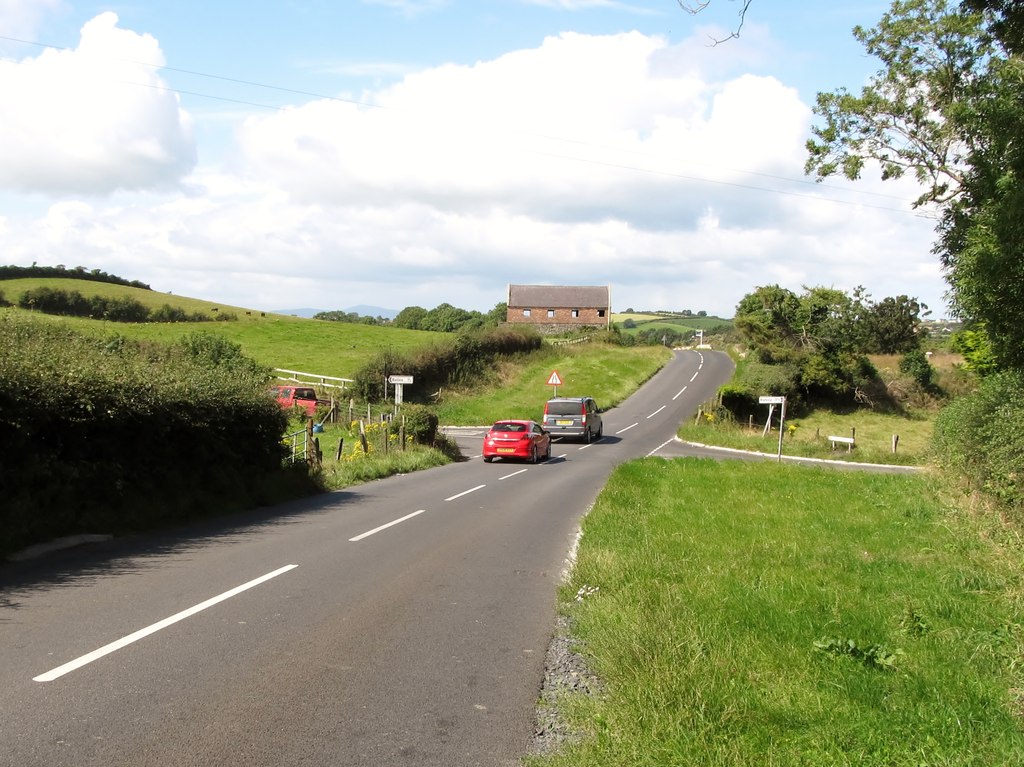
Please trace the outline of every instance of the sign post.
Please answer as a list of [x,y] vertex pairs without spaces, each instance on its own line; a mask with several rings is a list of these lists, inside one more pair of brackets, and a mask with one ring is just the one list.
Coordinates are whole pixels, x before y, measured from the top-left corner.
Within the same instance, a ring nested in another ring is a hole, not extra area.
[[554,387],[553,397],[557,397],[557,386],[562,385],[562,381],[557,371],[558,370],[553,370],[547,381],[547,385]]
[[780,405],[780,419],[777,460],[781,463],[782,448],[784,429],[784,425],[786,406],[786,398],[783,396],[759,396],[759,404],[768,404],[770,407],[768,424],[766,424],[766,430],[770,425],[770,421],[775,405]]
[[414,380],[414,376],[400,375],[390,375],[388,378],[388,383],[394,385],[395,389],[395,404],[396,408],[403,403],[403,386],[412,384]]

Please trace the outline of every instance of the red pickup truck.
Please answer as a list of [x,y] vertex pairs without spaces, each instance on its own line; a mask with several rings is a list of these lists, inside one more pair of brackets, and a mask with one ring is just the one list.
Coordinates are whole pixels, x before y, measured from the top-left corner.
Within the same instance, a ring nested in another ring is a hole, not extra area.
[[298,407],[304,409],[309,416],[313,416],[318,402],[315,390],[309,387],[283,386],[272,386],[271,391],[282,408],[288,409]]

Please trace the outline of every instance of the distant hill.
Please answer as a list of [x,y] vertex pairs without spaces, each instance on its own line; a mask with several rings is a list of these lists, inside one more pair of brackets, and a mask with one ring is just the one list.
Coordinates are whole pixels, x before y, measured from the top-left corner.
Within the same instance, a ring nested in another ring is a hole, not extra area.
[[400,310],[388,309],[376,306],[362,305],[357,305],[344,310],[351,313],[356,313],[361,316],[382,317],[389,319],[393,319],[399,314]]
[[[393,319],[398,315],[400,310],[388,309],[375,306],[361,305],[350,307],[340,310],[349,313],[354,313],[364,317],[382,317],[388,319]],[[318,313],[325,311],[334,311],[307,307],[305,308],[283,309],[273,310],[274,313],[305,318],[311,318]]]

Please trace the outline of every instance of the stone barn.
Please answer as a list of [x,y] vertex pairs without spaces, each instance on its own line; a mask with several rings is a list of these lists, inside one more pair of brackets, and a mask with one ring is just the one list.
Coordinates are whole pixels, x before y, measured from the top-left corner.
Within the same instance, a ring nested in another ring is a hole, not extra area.
[[610,288],[606,286],[510,285],[508,286],[507,307],[507,322],[511,324],[529,324],[543,334],[556,334],[585,327],[608,328],[611,322]]

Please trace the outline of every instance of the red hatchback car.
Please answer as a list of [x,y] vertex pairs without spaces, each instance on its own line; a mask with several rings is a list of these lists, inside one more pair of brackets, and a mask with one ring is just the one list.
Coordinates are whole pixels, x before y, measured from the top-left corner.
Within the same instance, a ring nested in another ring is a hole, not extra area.
[[533,463],[551,458],[551,437],[538,423],[528,420],[501,420],[493,424],[483,440],[483,461],[490,462],[495,458],[518,458],[528,460]]

